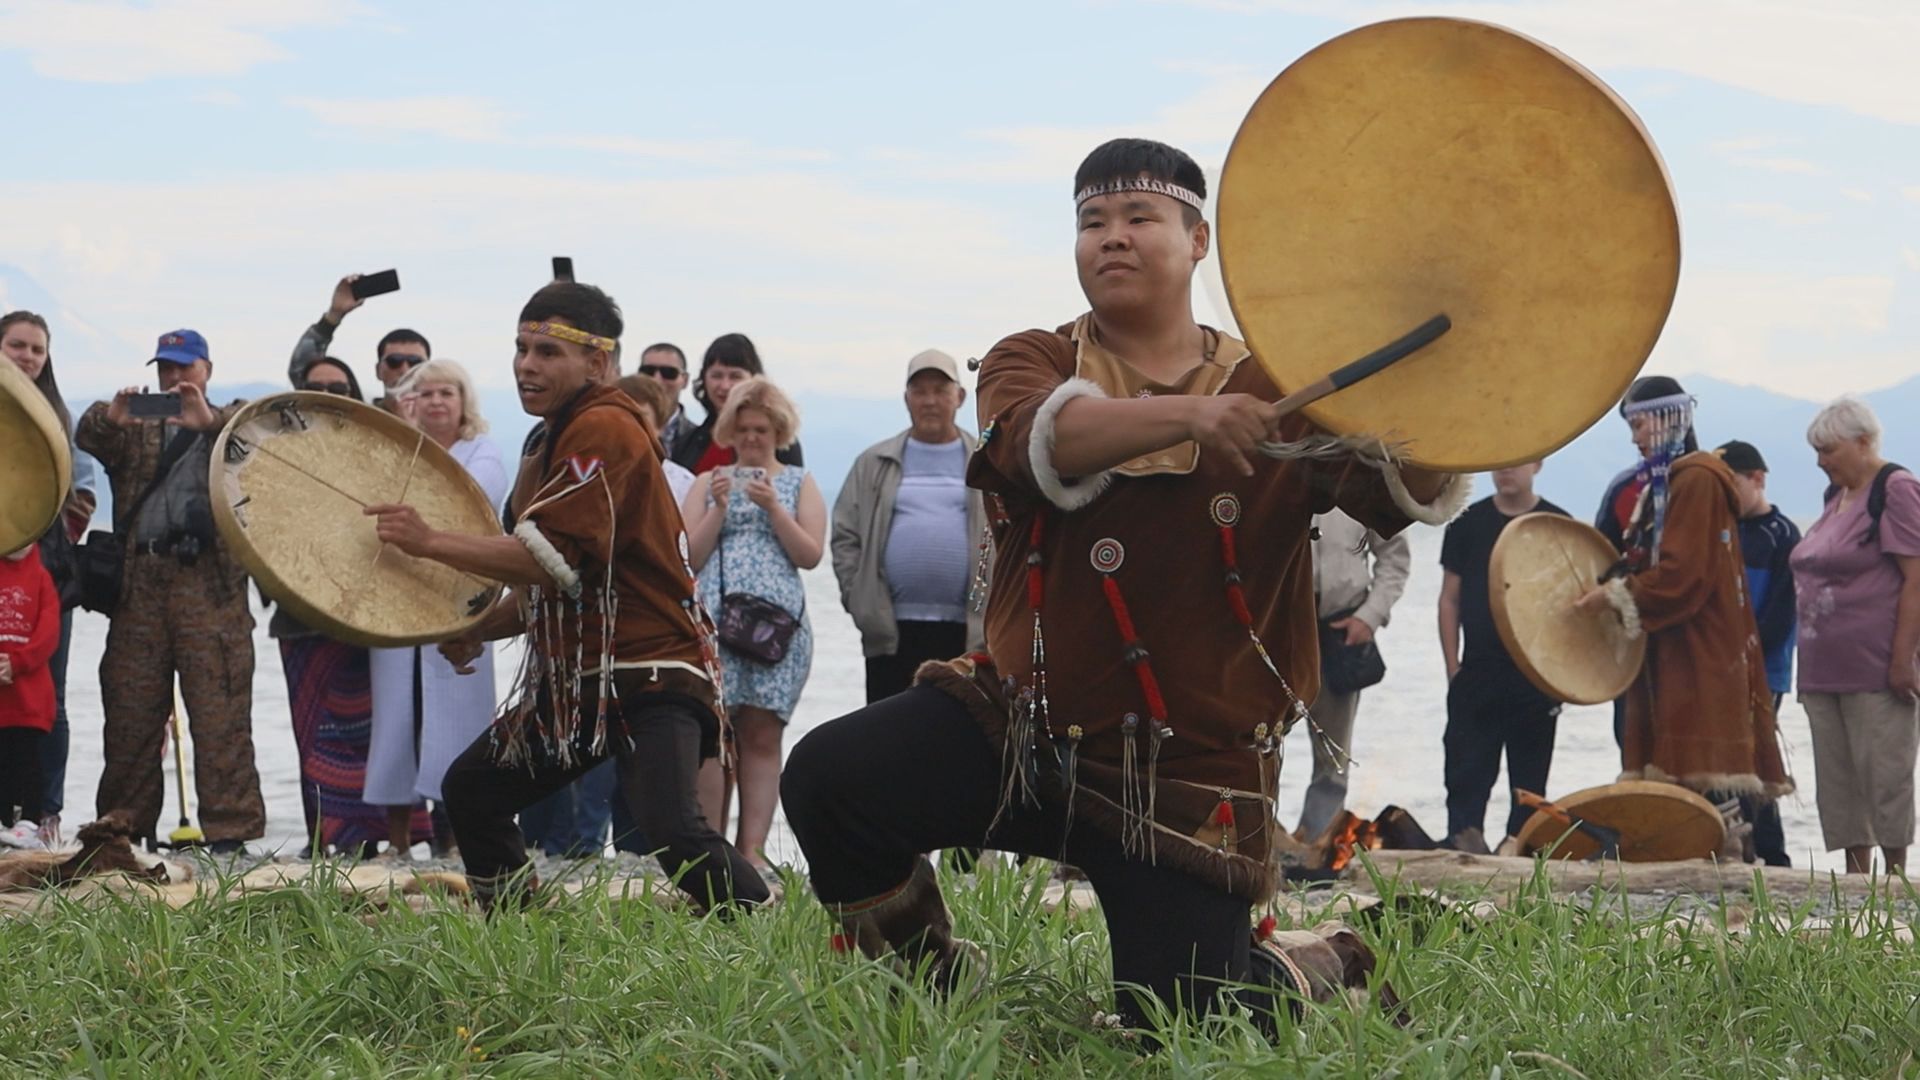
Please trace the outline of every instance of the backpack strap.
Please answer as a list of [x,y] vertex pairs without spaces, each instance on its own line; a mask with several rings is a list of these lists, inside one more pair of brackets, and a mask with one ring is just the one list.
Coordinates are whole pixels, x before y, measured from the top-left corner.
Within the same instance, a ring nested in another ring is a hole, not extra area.
[[1894,463],[1885,463],[1877,473],[1870,487],[1867,503],[1869,523],[1861,546],[1870,546],[1878,543],[1882,516],[1885,510],[1888,484],[1894,474],[1907,471],[1904,466]]

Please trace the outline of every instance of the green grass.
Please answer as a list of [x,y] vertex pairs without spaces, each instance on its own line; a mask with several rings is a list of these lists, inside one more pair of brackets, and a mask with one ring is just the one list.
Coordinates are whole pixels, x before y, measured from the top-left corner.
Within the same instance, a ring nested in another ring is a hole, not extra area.
[[1910,1073],[1920,1033],[1920,950],[1892,942],[1892,915],[1869,906],[1845,933],[1811,937],[1765,927],[1734,941],[1712,928],[1652,932],[1616,898],[1581,905],[1551,898],[1537,883],[1493,921],[1477,924],[1454,912],[1405,911],[1362,924],[1415,1020],[1404,1030],[1367,1011],[1317,1009],[1274,1047],[1242,1017],[1174,1024],[1162,1052],[1145,1057],[1140,1042],[1091,1029],[1091,1014],[1107,1006],[1105,935],[1098,919],[1042,913],[1035,873],[1008,870],[949,893],[961,931],[989,946],[997,978],[989,994],[972,1001],[935,1001],[879,966],[828,953],[828,919],[810,898],[732,922],[595,897],[486,922],[453,907],[420,914],[401,909],[365,924],[365,906],[322,883],[171,909],[138,901],[66,902],[46,917],[0,921],[0,1075],[9,1076],[981,1076],[1889,1076]]

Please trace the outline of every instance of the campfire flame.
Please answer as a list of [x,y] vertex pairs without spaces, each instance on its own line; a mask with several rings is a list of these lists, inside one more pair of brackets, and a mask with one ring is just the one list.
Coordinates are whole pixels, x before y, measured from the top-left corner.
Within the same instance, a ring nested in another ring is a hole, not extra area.
[[1380,849],[1382,842],[1380,825],[1376,822],[1363,819],[1350,812],[1343,812],[1340,822],[1331,832],[1327,868],[1332,871],[1343,871],[1351,862],[1358,851]]

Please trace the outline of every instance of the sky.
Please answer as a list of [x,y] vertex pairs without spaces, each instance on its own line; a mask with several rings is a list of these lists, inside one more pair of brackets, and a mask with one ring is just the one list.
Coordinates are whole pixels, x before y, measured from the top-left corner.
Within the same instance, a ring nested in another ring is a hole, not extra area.
[[[208,335],[219,381],[279,381],[293,340],[322,310],[342,273],[398,268],[404,288],[350,315],[334,351],[369,372],[376,339],[399,324],[418,328],[488,385],[507,385],[514,314],[561,254],[625,307],[629,341],[673,340],[695,356],[721,332],[754,337],[776,380],[814,396],[894,397],[906,358],[929,345],[968,358],[1012,331],[1067,322],[1084,307],[1072,270],[1071,170],[1096,143],[1121,134],[1160,138],[1186,149],[1215,174],[1245,110],[1275,74],[1314,45],[1363,23],[1415,13],[1477,17],[1529,32],[1592,68],[1638,112],[1664,156],[1678,196],[1684,249],[1680,294],[1648,370],[1708,374],[1813,400],[1892,385],[1920,372],[1920,38],[1920,3],[1702,0],[1436,3],[1201,0],[931,4],[382,3],[375,0],[0,0],[0,99],[11,104],[0,184],[0,304],[47,303],[63,383],[91,392],[136,380],[159,332],[190,325]],[[1204,287],[1195,300],[1203,322],[1227,321]]]

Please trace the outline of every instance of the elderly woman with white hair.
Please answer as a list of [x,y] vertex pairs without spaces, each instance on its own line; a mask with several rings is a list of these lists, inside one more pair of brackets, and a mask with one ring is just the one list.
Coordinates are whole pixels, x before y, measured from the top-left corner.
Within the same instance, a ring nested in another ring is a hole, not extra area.
[[[371,659],[373,702],[372,724],[363,801],[388,807],[389,857],[407,858],[414,841],[429,838],[421,830],[420,800],[440,800],[442,780],[451,762],[482,733],[495,716],[493,657],[490,644],[471,665],[473,674],[460,675],[434,646],[372,650]],[[476,392],[467,371],[454,361],[436,358],[417,367],[394,391],[403,415],[466,468],[496,509],[506,499],[510,478],[498,449],[484,434],[489,426],[479,412]]]
[[1902,871],[1915,828],[1915,765],[1920,746],[1920,670],[1920,479],[1880,458],[1880,423],[1866,404],[1849,396],[1824,407],[1809,427],[1808,439],[1830,481],[1823,512],[1790,557],[1798,593],[1800,678],[1798,695],[1809,717],[1815,756],[1817,802],[1827,849],[1845,849],[1848,872],[1868,873],[1873,847],[1880,846],[1888,872]]

